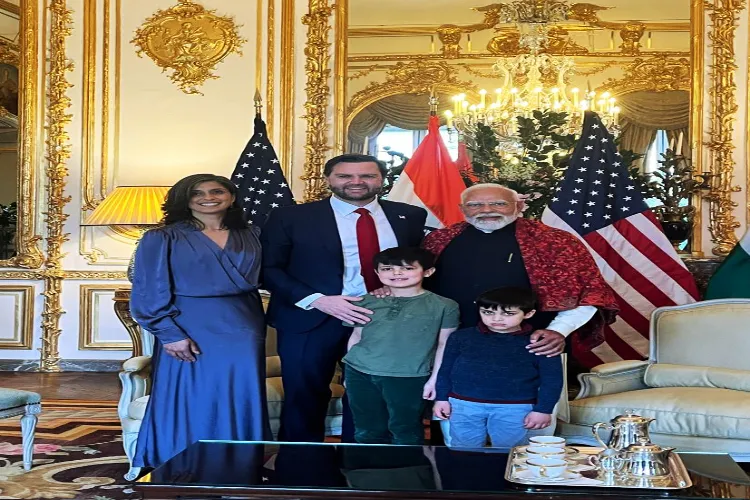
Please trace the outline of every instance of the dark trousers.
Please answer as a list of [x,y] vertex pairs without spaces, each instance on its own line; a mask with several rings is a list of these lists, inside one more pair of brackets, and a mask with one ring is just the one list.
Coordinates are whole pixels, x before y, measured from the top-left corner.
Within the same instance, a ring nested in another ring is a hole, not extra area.
[[394,377],[369,375],[346,366],[345,370],[348,394],[355,430],[354,436],[357,443],[376,444],[424,445],[424,436],[423,417],[425,402],[422,398],[423,388],[429,376],[417,377]]
[[[346,352],[346,346],[352,329],[344,327],[338,319],[331,317],[314,330],[300,333],[291,333],[278,330],[277,347],[281,362],[284,402],[280,419],[279,440],[293,442],[323,442],[325,435],[325,420],[331,396],[330,386],[337,364]],[[353,442],[353,427],[349,410],[345,398],[342,437],[343,442]]]

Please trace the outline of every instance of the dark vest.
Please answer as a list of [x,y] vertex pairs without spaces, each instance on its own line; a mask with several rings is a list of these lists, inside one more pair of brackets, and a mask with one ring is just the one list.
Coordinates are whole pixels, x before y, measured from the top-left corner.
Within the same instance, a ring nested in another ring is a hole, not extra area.
[[[433,292],[456,301],[460,308],[462,327],[476,326],[480,320],[474,300],[483,292],[494,288],[509,287],[531,288],[529,279],[515,235],[515,222],[502,229],[487,234],[470,226],[449,243],[439,258],[436,267],[436,273],[425,282],[427,288]],[[555,312],[537,312],[528,322],[536,329],[545,328],[556,315]]]

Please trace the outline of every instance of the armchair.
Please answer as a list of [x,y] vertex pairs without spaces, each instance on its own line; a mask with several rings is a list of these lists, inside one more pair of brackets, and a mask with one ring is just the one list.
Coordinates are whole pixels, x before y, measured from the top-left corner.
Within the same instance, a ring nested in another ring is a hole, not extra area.
[[[118,413],[123,431],[123,446],[131,466],[124,479],[131,481],[137,479],[141,469],[132,465],[138,435],[149,398],[151,370],[151,356],[142,354],[144,349],[149,349],[154,338],[138,326],[131,318],[128,310],[129,290],[118,290],[115,296],[115,309],[118,316],[128,331],[133,342],[133,357],[124,362],[119,376],[122,386],[122,391],[118,406]],[[276,330],[268,326],[266,342],[266,386],[268,411],[271,429],[275,439],[277,435],[284,398],[280,360],[276,350]],[[337,373],[331,384],[332,397],[328,409],[328,415],[326,419],[326,435],[341,435],[343,389]]]
[[591,372],[579,376],[582,388],[575,400],[569,402],[568,417],[558,422],[558,434],[572,442],[587,444],[596,444],[590,427],[597,422],[606,422],[630,409],[636,414],[657,419],[650,426],[652,440],[661,445],[675,447],[679,450],[729,453],[738,461],[750,461],[750,333],[750,299],[720,299],[679,306],[657,308],[652,315],[650,325],[650,353],[648,361],[620,361],[597,366]]

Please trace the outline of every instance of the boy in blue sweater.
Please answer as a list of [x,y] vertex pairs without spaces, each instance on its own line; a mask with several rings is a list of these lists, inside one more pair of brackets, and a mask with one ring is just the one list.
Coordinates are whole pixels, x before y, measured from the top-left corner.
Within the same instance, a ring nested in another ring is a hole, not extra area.
[[475,327],[458,330],[448,338],[436,383],[436,401],[432,410],[438,419],[450,419],[451,446],[459,448],[480,448],[485,446],[488,433],[493,447],[508,448],[524,443],[529,430],[547,428],[551,423],[553,409],[559,399],[563,385],[562,363],[560,357],[537,356],[526,349],[532,331],[522,323],[535,314],[536,300],[533,291],[523,288],[507,287],[484,292],[476,300],[481,322]]

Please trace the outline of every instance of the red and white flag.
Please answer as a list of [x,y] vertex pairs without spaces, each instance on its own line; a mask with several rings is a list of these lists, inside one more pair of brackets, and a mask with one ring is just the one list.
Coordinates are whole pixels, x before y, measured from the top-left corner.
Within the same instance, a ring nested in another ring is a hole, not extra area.
[[460,195],[466,186],[439,133],[439,120],[437,116],[430,116],[427,135],[414,153],[388,195],[388,200],[402,202],[425,208],[428,213],[426,225],[431,228],[441,228],[465,220],[460,209]]
[[622,164],[612,137],[595,113],[586,112],[582,135],[571,158],[570,164],[551,202],[543,214],[541,222],[574,234],[587,246],[604,278],[614,291],[621,310],[616,322],[605,327],[605,342],[590,352],[577,355],[579,362],[588,367],[603,363],[631,359],[643,359],[649,356],[649,319],[654,308],[695,302],[699,297],[695,281],[664,234],[658,221],[647,205]]

